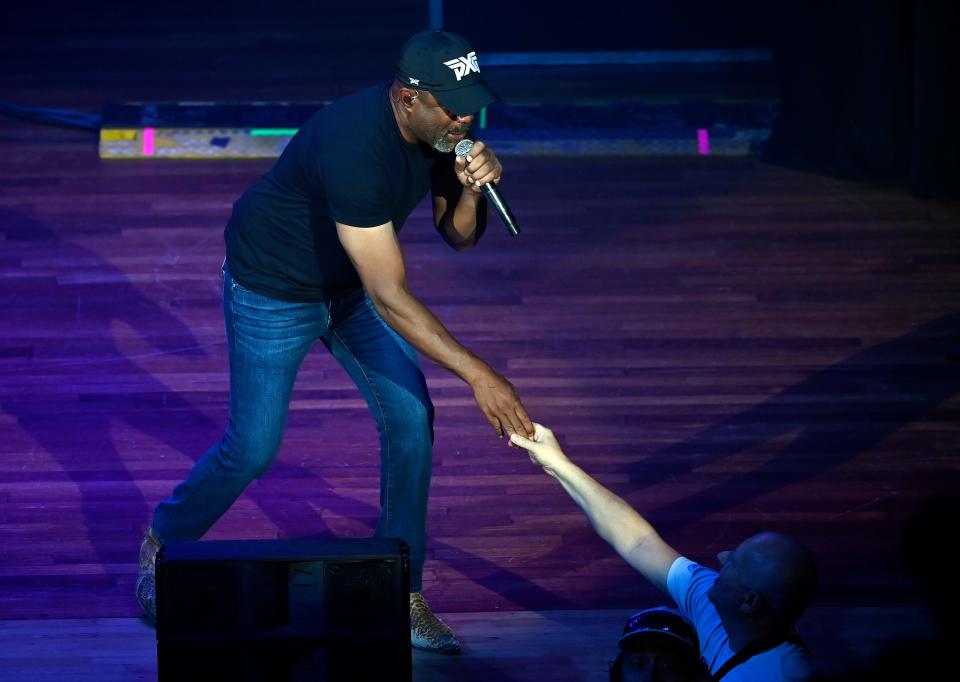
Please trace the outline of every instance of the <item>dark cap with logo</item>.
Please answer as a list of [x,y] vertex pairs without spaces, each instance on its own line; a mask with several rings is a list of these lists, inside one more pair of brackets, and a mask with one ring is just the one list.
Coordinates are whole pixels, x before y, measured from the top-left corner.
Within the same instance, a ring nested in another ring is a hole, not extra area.
[[665,638],[689,647],[695,652],[699,651],[697,636],[693,628],[684,619],[678,610],[667,607],[656,607],[641,611],[632,615],[626,622],[619,643],[620,649],[626,651],[637,650],[646,641],[650,638]]
[[396,72],[396,79],[408,87],[431,92],[442,105],[454,113],[463,116],[475,113],[498,98],[481,75],[475,52],[465,39],[454,33],[438,30],[431,30],[418,33],[411,37],[402,49]]

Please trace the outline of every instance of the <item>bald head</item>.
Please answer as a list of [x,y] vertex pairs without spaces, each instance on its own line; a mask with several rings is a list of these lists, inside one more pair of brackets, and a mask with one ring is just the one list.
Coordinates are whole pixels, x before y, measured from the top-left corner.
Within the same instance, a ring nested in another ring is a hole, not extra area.
[[769,609],[771,619],[781,626],[791,625],[800,617],[811,601],[815,592],[818,578],[816,562],[812,553],[802,544],[793,538],[779,533],[765,532],[753,536],[744,541],[737,550],[738,557],[742,557],[743,580],[746,585],[760,593]]

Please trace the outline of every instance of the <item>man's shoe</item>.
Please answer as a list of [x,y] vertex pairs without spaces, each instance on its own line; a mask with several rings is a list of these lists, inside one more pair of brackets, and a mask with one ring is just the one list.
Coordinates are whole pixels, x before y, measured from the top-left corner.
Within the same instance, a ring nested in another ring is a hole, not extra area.
[[411,643],[415,648],[436,653],[447,654],[459,654],[461,649],[461,644],[454,632],[434,614],[420,592],[412,592],[410,596],[410,611]]
[[135,590],[137,600],[143,609],[148,620],[152,623],[156,623],[156,601],[155,568],[156,557],[161,545],[153,533],[152,528],[148,528],[143,538],[139,555],[138,573]]

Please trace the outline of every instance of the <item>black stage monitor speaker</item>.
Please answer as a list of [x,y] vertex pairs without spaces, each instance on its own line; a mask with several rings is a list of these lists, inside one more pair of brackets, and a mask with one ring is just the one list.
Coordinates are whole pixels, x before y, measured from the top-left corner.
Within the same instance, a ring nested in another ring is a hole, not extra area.
[[377,538],[257,541],[217,541],[168,543],[157,557],[157,627],[159,680],[165,682],[194,680],[339,681],[377,679],[409,681],[412,674],[409,623],[409,549],[402,540]]

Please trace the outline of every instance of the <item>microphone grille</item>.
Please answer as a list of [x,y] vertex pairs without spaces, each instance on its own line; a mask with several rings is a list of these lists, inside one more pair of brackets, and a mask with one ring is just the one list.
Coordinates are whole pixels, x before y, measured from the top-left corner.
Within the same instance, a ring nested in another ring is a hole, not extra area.
[[472,140],[465,138],[456,144],[454,151],[457,157],[461,157],[467,155],[471,150],[474,144]]

